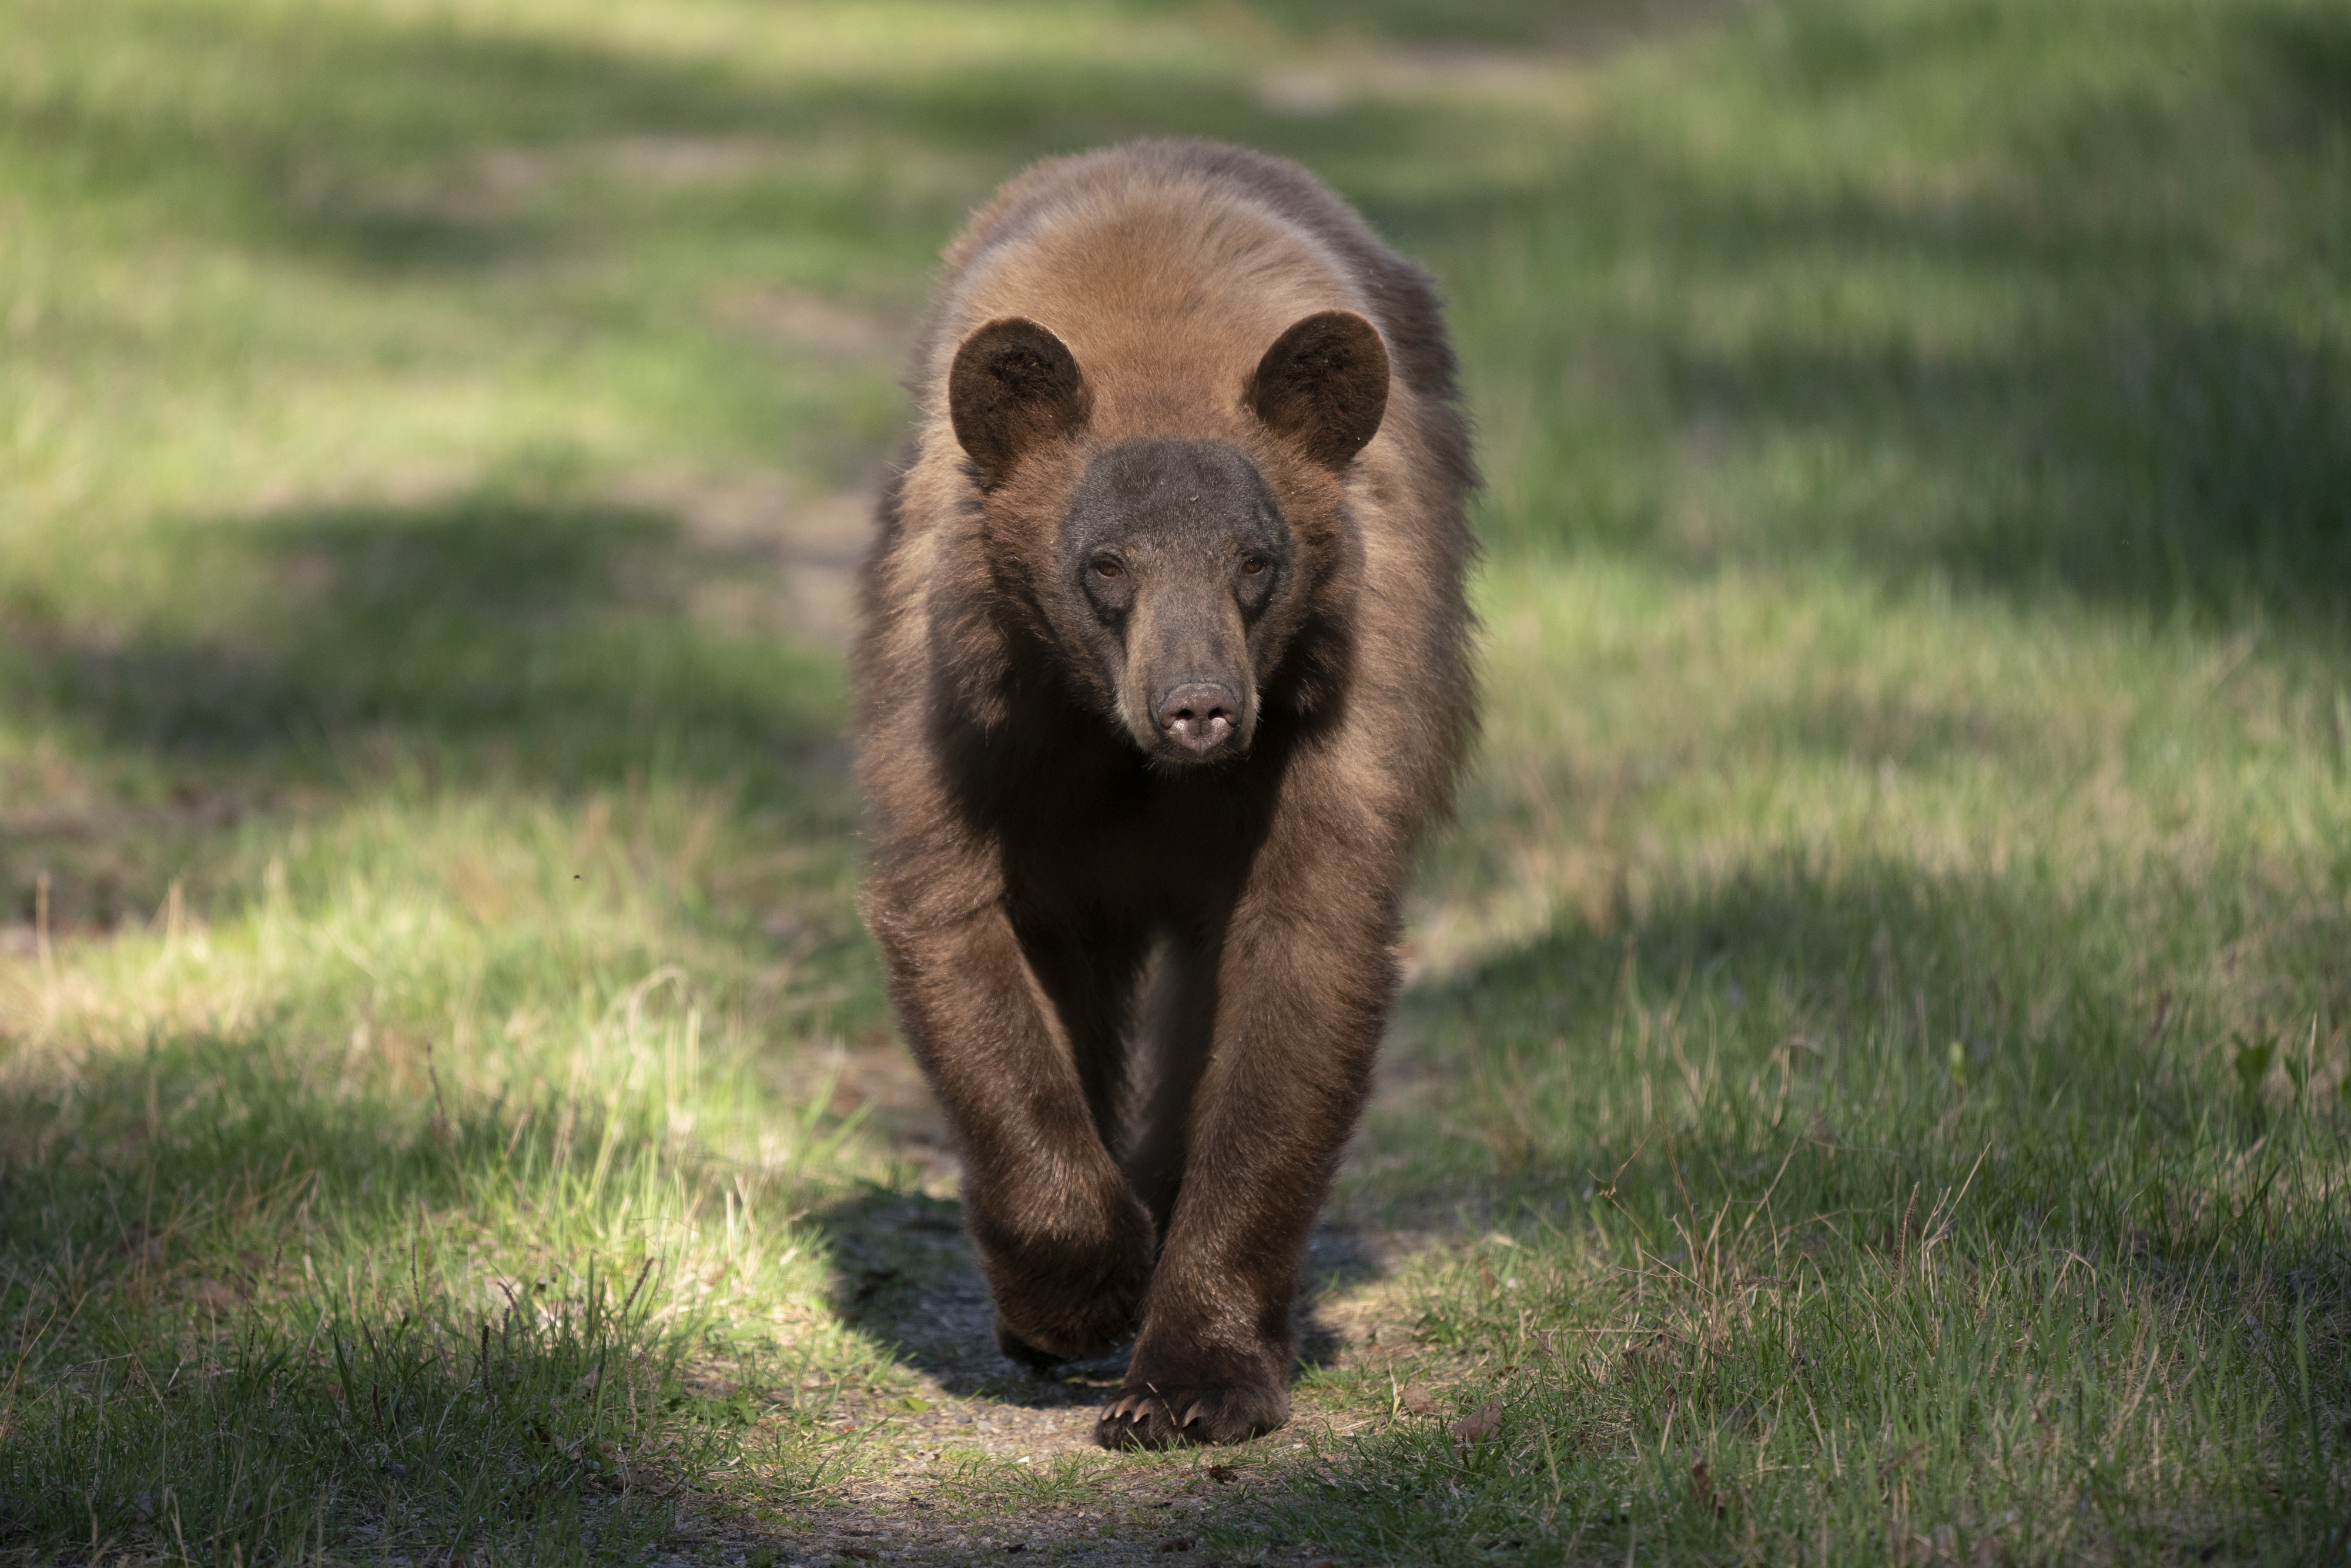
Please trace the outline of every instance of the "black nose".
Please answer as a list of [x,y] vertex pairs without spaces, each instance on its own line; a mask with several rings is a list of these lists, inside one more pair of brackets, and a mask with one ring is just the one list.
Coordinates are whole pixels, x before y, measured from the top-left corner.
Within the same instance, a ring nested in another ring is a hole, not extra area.
[[1234,694],[1221,683],[1196,682],[1176,686],[1162,699],[1156,717],[1161,729],[1196,755],[1206,756],[1233,735],[1239,705]]

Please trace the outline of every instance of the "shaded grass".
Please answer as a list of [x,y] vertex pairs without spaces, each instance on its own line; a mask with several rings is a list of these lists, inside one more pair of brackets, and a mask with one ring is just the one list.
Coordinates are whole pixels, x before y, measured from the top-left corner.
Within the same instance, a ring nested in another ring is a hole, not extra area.
[[[528,849],[482,841],[425,879],[456,885],[474,916],[494,925],[517,897],[538,904],[606,869],[613,803],[674,802],[683,837],[655,877],[705,914],[704,860],[731,860],[720,880],[746,892],[759,865],[802,868],[844,890],[854,871],[842,834],[852,810],[840,778],[841,684],[830,654],[682,615],[692,596],[757,576],[767,562],[681,549],[674,519],[600,503],[553,501],[504,489],[403,507],[361,507],[212,522],[170,533],[152,546],[161,570],[199,587],[183,612],[131,627],[83,622],[47,604],[20,608],[6,643],[19,709],[40,737],[36,749],[0,761],[26,792],[89,800],[28,816],[0,854],[23,916],[29,917],[37,866],[52,871],[49,919],[61,929],[155,912],[192,863],[223,874],[216,899],[249,895],[256,846],[224,831],[248,815],[390,789],[394,815],[366,852],[406,862],[402,811],[437,800],[563,804],[565,827],[537,807]],[[295,853],[296,873],[334,880],[346,863]],[[88,768],[82,790],[41,786]],[[738,923],[774,910],[729,910]]]
[[1727,564],[1835,563],[1899,587],[1937,580],[2041,608],[2090,602],[2159,619],[2184,612],[2311,631],[2339,653],[2346,573],[2344,290],[2319,263],[2346,241],[2340,178],[2351,152],[2298,54],[2335,24],[2301,7],[2173,6],[2158,26],[2095,9],[2045,27],[2022,7],[1978,5],[1764,10],[1672,60],[1705,56],[1714,92],[1700,112],[1651,115],[1636,106],[1663,65],[1625,69],[1562,155],[1573,202],[1509,203],[1465,260],[1481,283],[1457,312],[1493,352],[1474,363],[1496,479],[1489,535],[1513,544],[1611,548],[1703,572]]
[[[2075,622],[2062,661],[2044,640],[2064,612],[2025,622],[1994,604],[1734,572],[1675,591],[1645,567],[1583,565],[1490,587],[1493,751],[1527,772],[1488,771],[1487,830],[1440,848],[1433,888],[1535,884],[1541,898],[1445,897],[1418,926],[1428,977],[1407,1001],[1384,1098],[1341,1198],[1358,1221],[1487,1240],[1440,1246],[1406,1275],[1404,1320],[1313,1383],[1372,1423],[1325,1449],[1278,1529],[1386,1561],[1485,1561],[1498,1552],[1614,1562],[1639,1549],[1719,1561],[2304,1560],[2338,1550],[2351,1464],[2344,1221],[2351,1067],[2345,1055],[2351,788],[2316,662],[2290,656],[2246,685],[2244,662],[2187,630]],[[1559,705],[1541,672],[1594,671],[1586,700]],[[1439,1394],[1428,1418],[1398,1402],[1416,1380]],[[1452,1423],[1484,1415],[1496,1429],[1467,1443]]]
[[[2344,1188],[2351,898],[2351,32],[2324,3],[1816,0],[1743,6],[583,6],[560,0],[68,5],[0,9],[0,1536],[49,1552],[193,1559],[809,1554],[819,1521],[854,1507],[948,1559],[1007,1521],[1095,1517],[1139,1552],[1174,1536],[1134,1487],[1190,1488],[1202,1549],[1386,1561],[2263,1561],[2339,1555],[2351,1478]],[[1306,158],[1445,277],[1482,437],[1489,728],[1458,827],[1427,855],[1387,1089],[1340,1186],[1343,1218],[1419,1239],[1323,1301],[1370,1316],[1304,1375],[1297,1442],[1246,1449],[1247,1482],[1202,1481],[1191,1458],[1016,1467],[962,1444],[922,1484],[959,1535],[883,1497],[889,1404],[930,1385],[893,1335],[946,1245],[860,1242],[867,1215],[951,1213],[952,1176],[823,1065],[887,1025],[854,904],[839,670],[790,593],[795,529],[871,483],[901,418],[891,359],[941,239],[1020,161],[1136,132],[1209,132]]]
[[[2351,1472],[2344,1187],[2350,1104],[2340,1067],[2342,916],[2297,934],[2291,912],[2221,906],[2158,875],[2137,893],[2147,926],[2064,889],[1917,880],[1886,865],[1734,878],[1701,895],[1656,897],[1631,928],[1602,936],[1576,923],[1426,1001],[1428,1040],[1403,1062],[1463,1085],[1373,1135],[1392,1163],[1358,1179],[1355,1202],[1425,1204],[1445,1193],[1488,1239],[1431,1256],[1414,1281],[1411,1333],[1329,1379],[1348,1400],[1383,1402],[1402,1381],[1448,1384],[1445,1417],[1493,1409],[1499,1430],[1467,1444],[1442,1420],[1406,1419],[1339,1447],[1336,1466],[1303,1482],[1295,1532],[1398,1560],[1479,1561],[1498,1543],[1614,1561],[1635,1547],[1730,1559],[2204,1560],[2220,1554],[2304,1560],[2338,1550]],[[2230,931],[2263,931],[2268,1022],[2230,1017],[2232,988],[2193,973]]]

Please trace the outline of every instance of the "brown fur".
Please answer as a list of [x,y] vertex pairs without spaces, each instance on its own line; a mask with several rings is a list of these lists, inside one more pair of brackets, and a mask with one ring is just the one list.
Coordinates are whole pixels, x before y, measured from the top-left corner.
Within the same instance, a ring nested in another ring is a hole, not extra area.
[[951,246],[910,375],[919,420],[863,577],[864,622],[852,671],[872,841],[865,907],[907,1035],[963,1140],[967,1228],[997,1296],[999,1343],[1032,1364],[1100,1354],[1140,1324],[1124,1390],[1097,1428],[1103,1442],[1238,1441],[1286,1420],[1297,1260],[1339,1153],[1359,1113],[1394,989],[1401,890],[1423,825],[1446,810],[1474,720],[1462,576],[1472,548],[1461,508],[1473,477],[1447,344],[1429,281],[1296,165],[1207,142],[1144,142],[1039,165],[1008,184]]

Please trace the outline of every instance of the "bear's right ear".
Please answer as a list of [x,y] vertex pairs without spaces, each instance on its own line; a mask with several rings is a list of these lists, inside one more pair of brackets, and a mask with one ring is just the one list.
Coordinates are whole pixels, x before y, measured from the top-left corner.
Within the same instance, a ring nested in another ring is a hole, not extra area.
[[949,411],[956,440],[977,466],[986,487],[1000,482],[1022,455],[1048,439],[1071,433],[1085,423],[1090,398],[1079,368],[1066,346],[1052,331],[1030,319],[1008,316],[989,322],[974,330],[958,348],[948,377]]

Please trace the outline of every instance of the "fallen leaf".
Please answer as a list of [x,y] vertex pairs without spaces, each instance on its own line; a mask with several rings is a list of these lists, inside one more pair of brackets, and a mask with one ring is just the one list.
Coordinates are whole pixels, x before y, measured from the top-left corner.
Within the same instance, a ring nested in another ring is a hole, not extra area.
[[1487,1441],[1499,1435],[1502,1425],[1502,1402],[1499,1398],[1490,1401],[1454,1423],[1452,1432],[1461,1444],[1468,1445]]
[[1210,1479],[1218,1484],[1230,1484],[1238,1479],[1238,1471],[1233,1467],[1217,1463],[1209,1467],[1207,1472]]
[[200,1305],[217,1311],[225,1310],[235,1305],[237,1295],[231,1287],[217,1280],[204,1278],[193,1281],[185,1287],[188,1297]]
[[1711,1475],[1706,1463],[1701,1459],[1693,1464],[1690,1474],[1693,1496],[1702,1506],[1712,1501],[1714,1490]]
[[1416,1415],[1424,1416],[1435,1415],[1437,1409],[1437,1401],[1425,1385],[1416,1381],[1405,1385],[1401,1392],[1401,1402],[1405,1409]]

